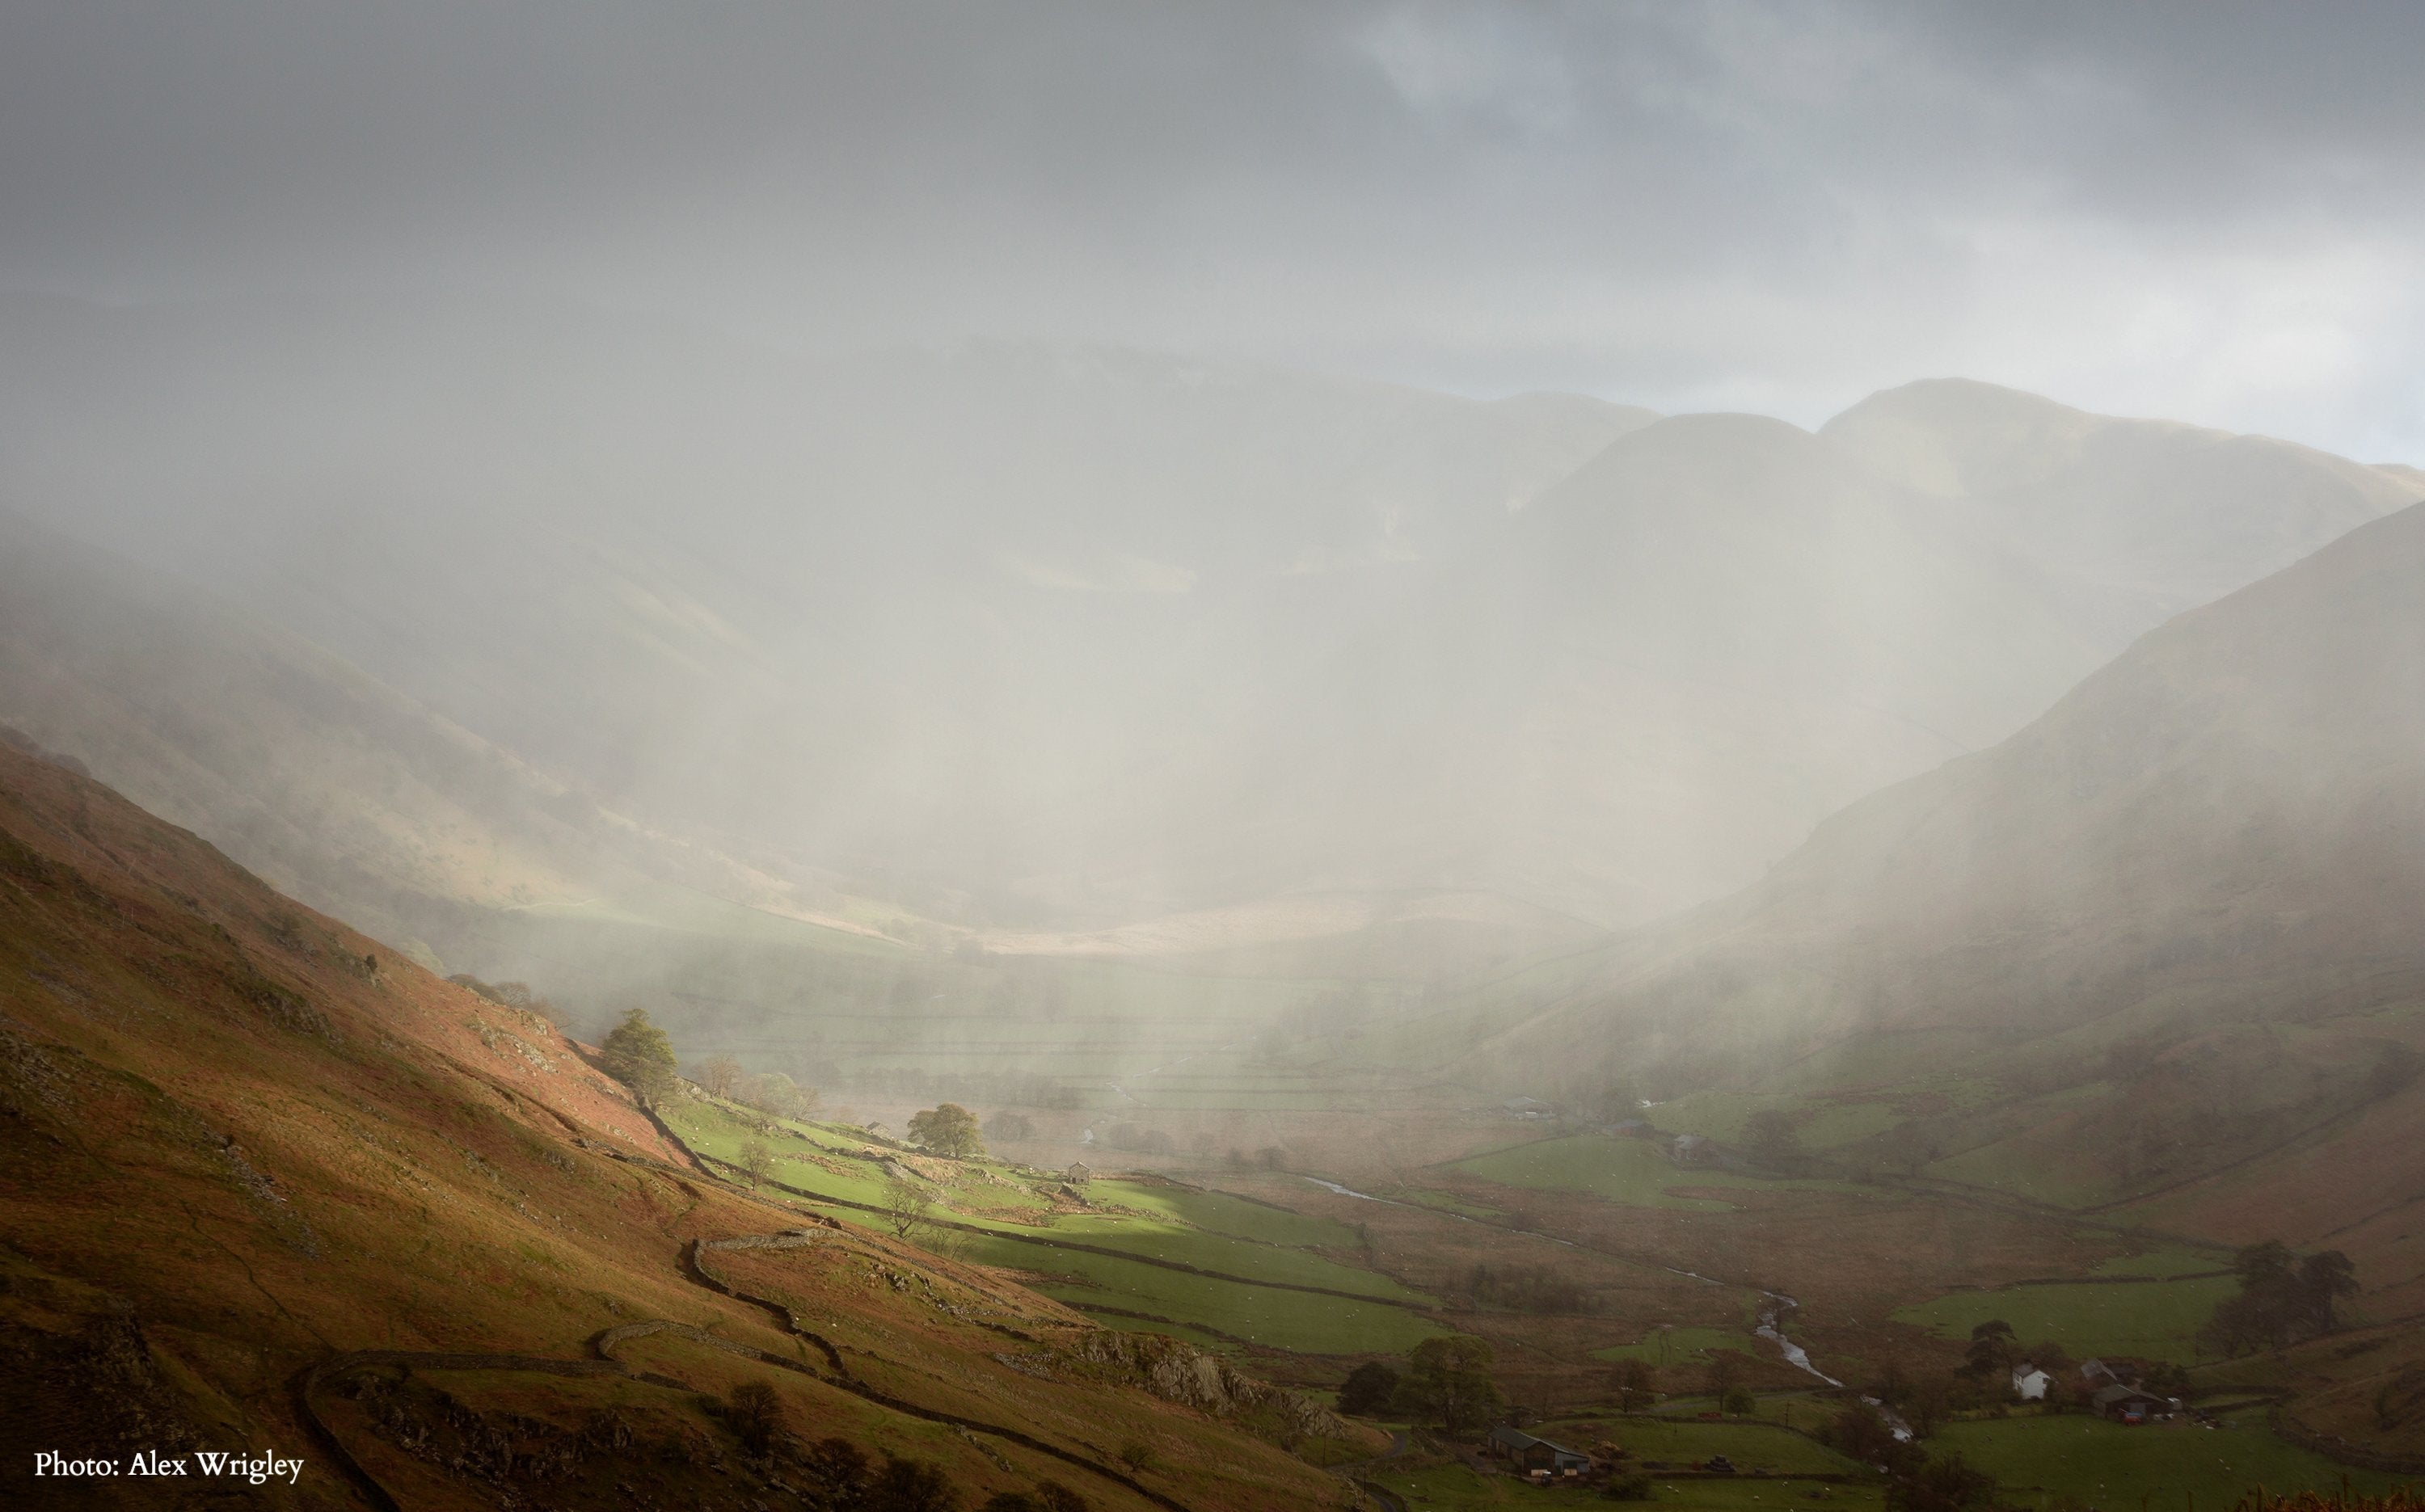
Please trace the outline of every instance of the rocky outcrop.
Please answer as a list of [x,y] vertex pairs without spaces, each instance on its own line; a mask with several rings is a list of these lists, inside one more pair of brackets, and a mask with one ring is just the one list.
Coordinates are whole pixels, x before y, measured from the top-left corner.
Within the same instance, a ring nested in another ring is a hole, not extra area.
[[1345,1438],[1354,1431],[1337,1414],[1308,1397],[1237,1372],[1225,1361],[1163,1335],[1105,1329],[1083,1335],[1054,1349],[1023,1357],[1032,1364],[1135,1386],[1160,1398],[1195,1409],[1215,1418],[1235,1419],[1269,1413],[1289,1430],[1308,1437]]

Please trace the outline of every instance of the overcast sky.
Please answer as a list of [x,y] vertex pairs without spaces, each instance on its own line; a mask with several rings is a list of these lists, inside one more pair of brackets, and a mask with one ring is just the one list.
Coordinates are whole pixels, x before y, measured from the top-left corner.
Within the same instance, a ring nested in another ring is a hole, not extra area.
[[621,5],[613,0],[348,6],[0,0],[0,287],[136,300],[338,286],[530,289],[676,313],[792,344],[1033,335],[1260,357],[1490,394],[1566,387],[1671,409],[1752,408],[1811,423],[1877,387],[1946,373],[1999,380],[2088,406],[2282,434],[2371,459],[2425,460],[2425,6],[2161,4],[1587,4]]

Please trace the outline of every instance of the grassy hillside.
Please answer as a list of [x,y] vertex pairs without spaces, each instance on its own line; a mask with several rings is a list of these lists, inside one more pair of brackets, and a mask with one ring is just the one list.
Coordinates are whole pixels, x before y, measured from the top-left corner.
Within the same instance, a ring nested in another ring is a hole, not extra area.
[[[382,1495],[411,1507],[585,1505],[618,1493],[697,1506],[800,1505],[838,1473],[820,1439],[932,1461],[972,1498],[1060,1479],[1103,1507],[1332,1504],[1339,1486],[1248,1430],[1300,1437],[1322,1422],[1240,1377],[1172,1375],[1129,1344],[998,1275],[747,1192],[700,1170],[549,1025],[452,988],[270,890],[199,841],[60,768],[0,749],[0,1325],[13,1366],[0,1380],[11,1504],[156,1506],[134,1483],[34,1484],[24,1476],[38,1447],[122,1457],[134,1448],[269,1447],[307,1461],[290,1504],[329,1506]],[[715,1405],[747,1381],[769,1386],[795,1436],[757,1456]],[[1153,1381],[1210,1380],[1192,1401],[1154,1395]],[[1132,1473],[1115,1460],[1126,1442],[1147,1445],[1151,1467]]]

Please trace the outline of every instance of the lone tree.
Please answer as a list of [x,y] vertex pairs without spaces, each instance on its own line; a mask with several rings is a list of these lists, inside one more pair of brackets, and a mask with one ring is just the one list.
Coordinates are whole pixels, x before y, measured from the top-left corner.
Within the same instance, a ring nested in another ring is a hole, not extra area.
[[911,1141],[933,1154],[954,1159],[971,1158],[984,1154],[984,1144],[978,1122],[966,1108],[953,1103],[945,1103],[911,1116],[907,1131]]
[[1655,1377],[1647,1362],[1638,1359],[1627,1359],[1619,1361],[1612,1375],[1612,1383],[1617,1393],[1620,1411],[1630,1412],[1646,1409],[1655,1403]]
[[1485,1425],[1505,1402],[1492,1376],[1493,1351],[1486,1340],[1468,1336],[1427,1338],[1411,1352],[1407,1371],[1393,1397],[1391,1407],[1416,1420],[1437,1422],[1451,1433],[1468,1432]]
[[954,1484],[939,1467],[926,1460],[896,1457],[888,1454],[884,1465],[868,1486],[861,1504],[877,1512],[960,1512],[966,1504]]
[[608,1074],[630,1088],[644,1106],[654,1106],[672,1092],[678,1062],[666,1032],[653,1025],[643,1009],[630,1011],[606,1038],[602,1047],[602,1059]]
[[2009,1375],[2014,1363],[2015,1331],[2005,1320],[1994,1319],[1977,1325],[1971,1329],[1966,1362],[1956,1373],[1967,1377],[1983,1380]]
[[1754,1156],[1768,1167],[1785,1169],[1797,1168],[1806,1161],[1807,1154],[1800,1142],[1796,1122],[1792,1116],[1781,1109],[1768,1108],[1753,1113],[1744,1125],[1745,1138]]
[[771,1174],[774,1163],[773,1151],[763,1140],[753,1138],[741,1144],[735,1164],[747,1178],[753,1190],[759,1187]]
[[777,1392],[763,1380],[747,1380],[734,1387],[730,1393],[727,1419],[746,1448],[753,1455],[765,1456],[786,1425],[785,1407]]
[[1352,1371],[1340,1389],[1337,1407],[1341,1413],[1356,1416],[1374,1416],[1387,1409],[1400,1383],[1400,1374],[1385,1363],[1369,1361]]
[[887,1226],[900,1238],[906,1241],[931,1223],[932,1197],[923,1184],[911,1177],[896,1174],[889,1178],[884,1190],[882,1208]]

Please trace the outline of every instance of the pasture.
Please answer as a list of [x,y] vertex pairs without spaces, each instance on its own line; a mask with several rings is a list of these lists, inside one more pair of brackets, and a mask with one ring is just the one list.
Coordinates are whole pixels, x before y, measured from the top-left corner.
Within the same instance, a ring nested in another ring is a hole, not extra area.
[[1920,1325],[1951,1338],[1965,1339],[1974,1326],[1994,1318],[2009,1322],[2022,1345],[2052,1341],[2079,1359],[2112,1353],[2188,1363],[2198,1357],[2196,1335],[2209,1319],[2216,1304],[2235,1292],[2238,1283],[2227,1275],[2187,1280],[2031,1284],[1990,1290],[1960,1290],[1895,1313],[1895,1320]]
[[2183,1423],[2131,1427],[2074,1414],[1961,1422],[1946,1425],[1928,1445],[1934,1454],[1957,1454],[1999,1481],[2009,1504],[2048,1507],[2060,1498],[2098,1506],[2133,1505],[2151,1493],[2160,1506],[2203,1505],[2222,1512],[2256,1485],[2276,1492],[2338,1489],[2345,1476],[2353,1489],[2380,1492],[2403,1482],[2398,1477],[2352,1469],[2288,1443],[2266,1429],[2261,1416],[2251,1412],[2209,1430]]

